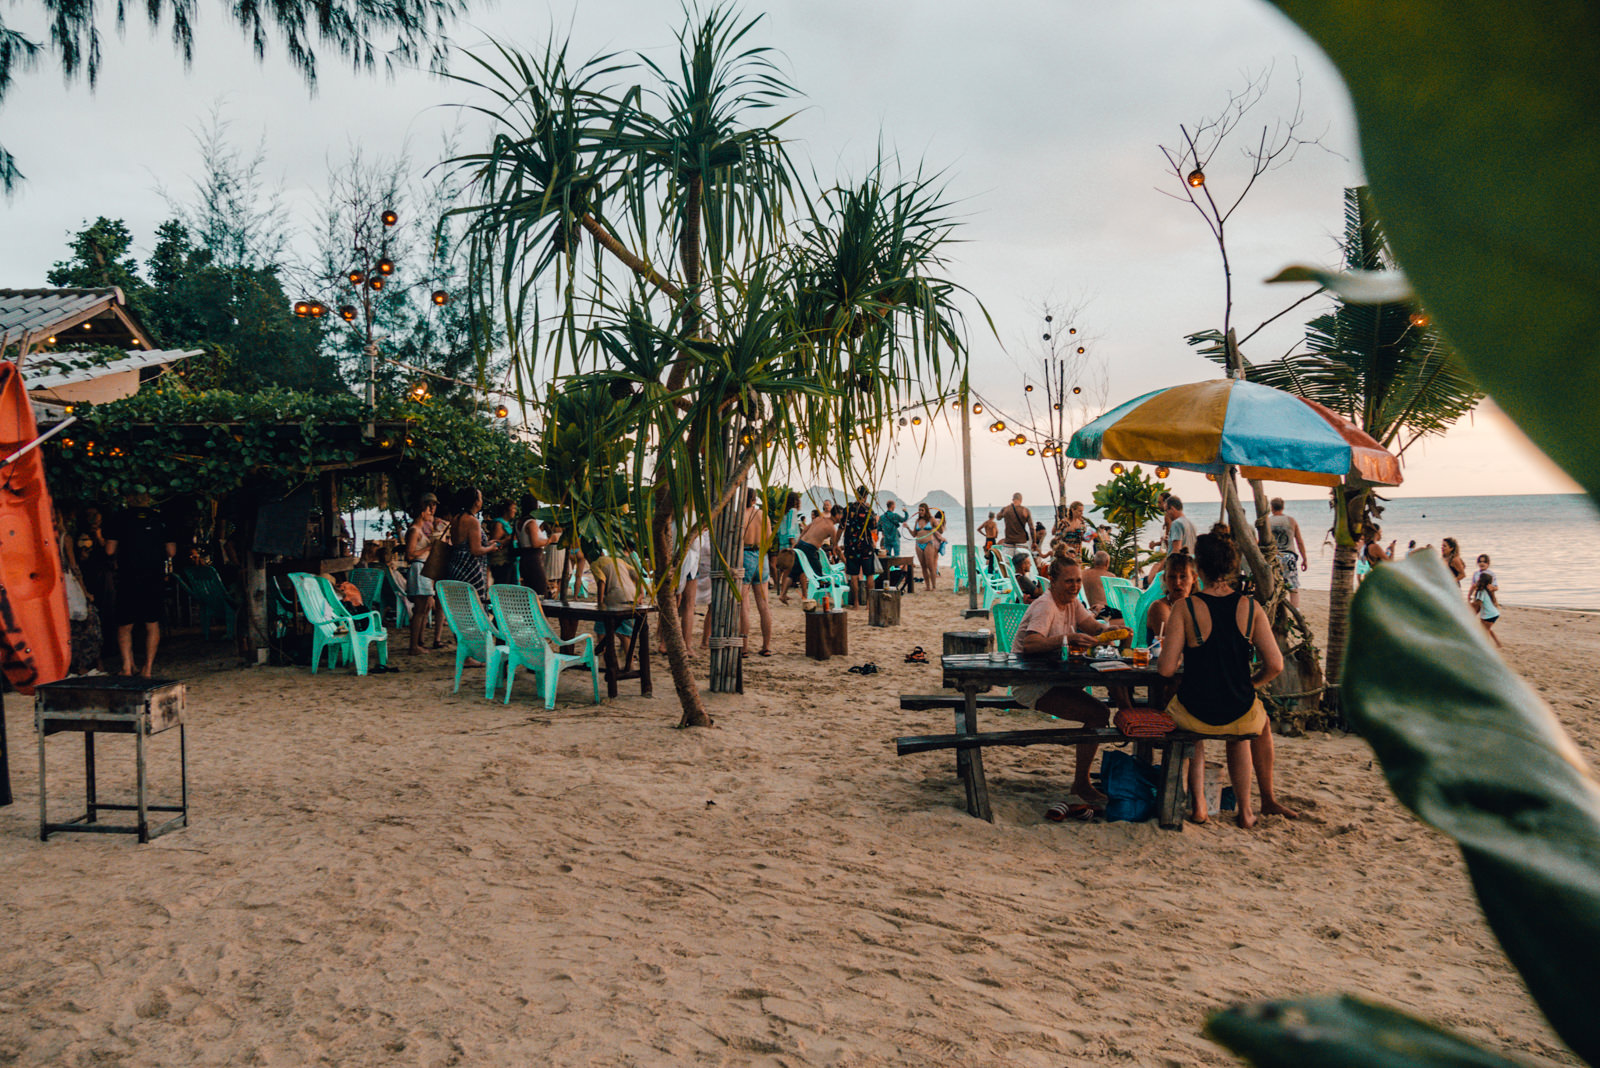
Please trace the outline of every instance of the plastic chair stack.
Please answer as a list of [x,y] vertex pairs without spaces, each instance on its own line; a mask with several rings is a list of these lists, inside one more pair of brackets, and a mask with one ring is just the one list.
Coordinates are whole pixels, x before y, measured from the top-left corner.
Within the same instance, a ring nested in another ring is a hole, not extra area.
[[[533,671],[546,709],[553,709],[559,673],[569,667],[587,666],[592,675],[594,704],[600,702],[599,678],[592,634],[582,634],[564,643],[550,626],[533,591],[526,587],[514,585],[495,585],[489,592],[496,628],[506,642],[505,702],[509,704],[518,668],[526,667]],[[576,653],[562,653],[559,649],[576,645],[580,651]]]
[[847,579],[828,568],[825,575],[819,575],[813,568],[805,552],[796,550],[796,558],[808,583],[806,596],[811,599],[820,602],[824,596],[832,596],[837,607],[846,607],[849,603],[849,585]]
[[380,665],[387,663],[387,634],[380,615],[376,610],[353,614],[338,599],[326,576],[292,572],[289,577],[311,629],[313,642],[311,668],[313,674],[317,673],[324,650],[328,651],[330,667],[340,666],[346,653],[353,662],[358,675],[367,675],[370,647],[376,645]]

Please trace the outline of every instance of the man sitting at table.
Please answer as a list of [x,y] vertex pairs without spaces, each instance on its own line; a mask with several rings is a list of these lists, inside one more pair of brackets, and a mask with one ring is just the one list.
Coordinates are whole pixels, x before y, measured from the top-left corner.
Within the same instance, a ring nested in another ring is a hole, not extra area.
[[1108,600],[1103,582],[1107,578],[1117,577],[1110,567],[1110,554],[1104,551],[1096,551],[1092,558],[1090,568],[1084,572],[1084,591],[1091,607],[1097,615],[1104,616],[1102,610],[1107,606]]
[[[1079,562],[1057,557],[1049,568],[1050,583],[1046,595],[1034,600],[1022,617],[1010,652],[1025,657],[1047,657],[1059,661],[1066,647],[1087,647],[1108,625],[1097,620],[1077,599],[1084,580]],[[1015,685],[1011,696],[1026,707],[1092,728],[1106,727],[1111,717],[1108,707],[1079,687],[1052,685]],[[1097,805],[1105,803],[1106,796],[1090,784],[1089,777],[1098,743],[1086,742],[1077,745],[1073,793],[1084,802]]]

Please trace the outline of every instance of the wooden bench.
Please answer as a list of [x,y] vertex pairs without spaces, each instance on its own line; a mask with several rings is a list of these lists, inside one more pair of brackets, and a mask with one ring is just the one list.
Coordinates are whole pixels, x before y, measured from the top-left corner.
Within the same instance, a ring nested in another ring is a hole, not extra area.
[[[959,712],[965,708],[965,699],[962,694],[946,692],[941,694],[913,695],[901,695],[900,706],[902,710],[921,711],[944,709]],[[1013,710],[1027,707],[1008,695],[978,695],[976,699],[978,709]]]
[[[1073,745],[1089,742],[1105,745],[1134,742],[1136,759],[1146,764],[1152,763],[1154,751],[1160,748],[1164,752],[1157,794],[1157,821],[1162,828],[1181,830],[1187,802],[1187,794],[1182,771],[1183,761],[1192,755],[1195,742],[1204,740],[1202,736],[1186,731],[1175,731],[1158,738],[1129,738],[1113,728],[1060,727],[1056,728],[900,737],[896,739],[897,756],[953,749],[959,755],[991,747],[1021,747],[1044,744]],[[1004,709],[1022,707],[1005,697],[979,697],[980,707]],[[959,727],[964,711],[964,699],[943,697],[943,707],[955,706]],[[930,701],[924,708],[941,706]],[[906,707],[907,698],[902,698],[902,708]]]

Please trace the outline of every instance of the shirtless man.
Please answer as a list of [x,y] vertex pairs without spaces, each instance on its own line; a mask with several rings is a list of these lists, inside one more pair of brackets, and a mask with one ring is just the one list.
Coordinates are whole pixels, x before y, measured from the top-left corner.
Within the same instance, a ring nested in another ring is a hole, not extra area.
[[806,580],[798,558],[803,555],[815,574],[822,575],[826,568],[824,550],[830,546],[836,550],[839,537],[839,531],[833,516],[828,513],[822,513],[813,519],[805,528],[795,546],[797,557],[792,573],[797,583],[801,584],[803,595],[806,591]]
[[758,654],[764,657],[772,655],[771,649],[772,621],[767,595],[767,579],[766,552],[772,540],[771,527],[760,506],[760,495],[753,489],[747,493],[742,536],[745,595],[740,601],[740,635],[748,635],[748,604],[751,599],[755,601],[762,637],[762,646]]
[[1098,614],[1108,603],[1103,583],[1103,579],[1117,577],[1109,568],[1110,556],[1106,551],[1097,551],[1092,557],[1090,567],[1083,572],[1083,588],[1091,608]]
[[985,550],[990,549],[1000,536],[994,512],[990,512],[987,519],[979,525],[978,531],[985,539]]
[[[1107,625],[1096,620],[1077,599],[1084,578],[1078,562],[1059,558],[1051,563],[1047,592],[1032,603],[1022,617],[1010,651],[1019,656],[1059,659],[1067,646],[1087,647]],[[1058,718],[1075,721],[1092,728],[1105,727],[1110,719],[1109,708],[1081,688],[1045,685],[1015,685],[1012,697],[1021,704]],[[1083,802],[1096,805],[1103,804],[1107,798],[1088,781],[1098,743],[1078,743],[1072,792]],[[1056,819],[1054,808],[1048,815]]]

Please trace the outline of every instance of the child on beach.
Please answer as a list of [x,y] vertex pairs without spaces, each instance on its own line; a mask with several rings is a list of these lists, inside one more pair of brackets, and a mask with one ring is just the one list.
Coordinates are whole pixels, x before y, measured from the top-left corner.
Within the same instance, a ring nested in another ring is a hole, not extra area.
[[1500,612],[1492,580],[1492,572],[1480,571],[1476,577],[1468,600],[1476,610],[1479,618],[1497,647],[1502,645],[1493,629],[1494,623],[1499,619]]

